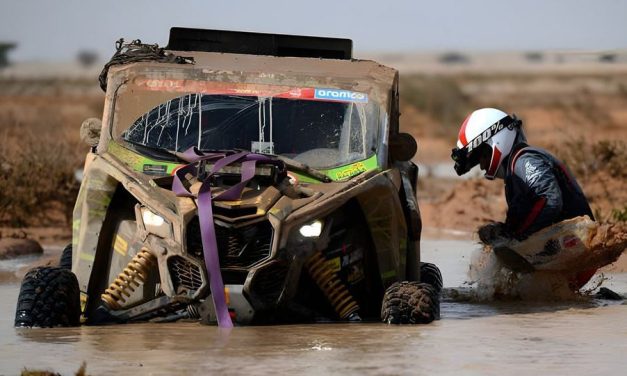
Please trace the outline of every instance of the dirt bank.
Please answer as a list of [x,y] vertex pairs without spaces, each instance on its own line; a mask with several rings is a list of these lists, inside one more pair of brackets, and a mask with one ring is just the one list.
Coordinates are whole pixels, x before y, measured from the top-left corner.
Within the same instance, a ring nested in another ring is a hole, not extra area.
[[[459,230],[464,231],[473,231],[481,225],[490,221],[503,221],[507,210],[502,180],[489,181],[485,179],[458,180],[435,178],[426,178],[421,186],[424,190],[419,190],[418,197],[424,226]],[[579,181],[598,221],[616,221],[621,218],[621,210],[625,210],[627,203],[627,192],[624,181],[619,177],[612,176],[606,171],[599,171]]]

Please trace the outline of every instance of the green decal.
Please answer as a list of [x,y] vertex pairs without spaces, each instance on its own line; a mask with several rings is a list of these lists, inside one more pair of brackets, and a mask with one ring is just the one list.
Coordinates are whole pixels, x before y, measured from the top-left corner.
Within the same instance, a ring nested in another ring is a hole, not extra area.
[[[130,150],[111,140],[108,147],[108,152],[136,171],[148,174],[160,175],[171,174],[180,164],[158,161],[145,157]],[[367,171],[378,169],[377,157],[376,154],[367,159],[332,169],[322,170],[320,171],[334,180],[344,180]],[[319,183],[320,181],[303,173],[289,172],[297,178],[299,182],[308,183]]]
[[377,169],[379,167],[377,163],[377,157],[378,156],[374,155],[369,158],[365,160],[357,162],[344,166],[336,168],[322,171],[327,175],[333,180],[344,180],[364,172]]
[[85,261],[92,262],[94,261],[95,257],[93,254],[89,254],[84,252],[81,252],[79,256],[80,259]]
[[124,163],[131,167],[133,170],[147,174],[154,175],[166,175],[171,174],[177,167],[181,166],[180,164],[150,159],[123,147],[118,143],[111,141],[108,146],[108,152],[110,153]]
[[392,278],[396,276],[397,274],[395,270],[390,270],[381,274],[382,279],[384,279],[384,280]]
[[299,183],[320,183],[320,181],[307,175],[305,175],[301,173],[290,171],[289,174],[295,177]]

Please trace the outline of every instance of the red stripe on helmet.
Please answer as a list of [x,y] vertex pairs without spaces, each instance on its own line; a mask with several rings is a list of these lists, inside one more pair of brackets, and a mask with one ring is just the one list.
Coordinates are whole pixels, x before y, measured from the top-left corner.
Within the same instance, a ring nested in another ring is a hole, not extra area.
[[495,146],[493,149],[492,157],[490,163],[489,168],[487,172],[487,175],[492,176],[494,176],[498,167],[500,158],[501,158],[501,151]]
[[468,143],[465,132],[467,124],[472,114],[471,114],[469,115],[468,115],[462,124],[462,125],[459,132],[458,138],[464,147],[465,146],[468,144]]

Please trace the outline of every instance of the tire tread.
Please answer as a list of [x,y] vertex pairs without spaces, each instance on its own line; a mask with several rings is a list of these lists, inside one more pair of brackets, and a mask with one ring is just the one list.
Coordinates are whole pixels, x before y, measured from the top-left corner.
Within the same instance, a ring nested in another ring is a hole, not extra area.
[[76,276],[69,270],[57,267],[38,267],[29,271],[25,276],[22,282],[18,299],[14,324],[17,327],[51,327],[62,326],[67,327],[80,325],[80,292]]

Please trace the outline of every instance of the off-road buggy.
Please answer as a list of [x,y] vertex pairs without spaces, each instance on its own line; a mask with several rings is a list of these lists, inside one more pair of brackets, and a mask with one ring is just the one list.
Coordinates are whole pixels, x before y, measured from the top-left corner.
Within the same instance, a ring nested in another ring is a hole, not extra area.
[[222,325],[303,321],[376,319],[394,323],[427,323],[439,317],[440,271],[432,264],[420,264],[420,215],[415,199],[418,167],[410,161],[417,148],[413,137],[399,133],[398,72],[375,62],[352,59],[352,41],[340,39],[172,28],[168,47],[121,41],[99,80],[106,91],[103,119],[86,121],[81,130],[91,146],[74,212],[72,244],[65,249],[60,268],[36,268],[24,278],[17,308],[15,326],[46,326],[191,318]]

